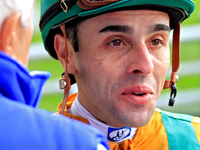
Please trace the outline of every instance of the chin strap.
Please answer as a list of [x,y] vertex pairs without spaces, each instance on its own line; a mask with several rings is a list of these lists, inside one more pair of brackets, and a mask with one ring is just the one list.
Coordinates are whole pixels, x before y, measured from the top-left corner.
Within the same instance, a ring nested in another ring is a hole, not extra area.
[[69,78],[67,65],[68,61],[68,54],[67,45],[67,41],[65,29],[65,24],[60,26],[60,27],[63,33],[65,41],[65,59],[66,65],[65,72],[62,76],[62,79],[59,80],[60,89],[64,89],[64,94],[61,113],[63,115],[65,110],[66,111],[67,111],[66,108],[66,104],[69,94],[70,89],[71,87],[70,78]]
[[172,70],[170,82],[169,80],[166,80],[163,88],[164,89],[170,88],[171,92],[168,106],[173,106],[175,101],[176,94],[177,92],[176,83],[178,79],[177,72],[179,68],[180,62],[180,53],[179,55],[180,51],[180,22],[174,29],[173,35],[172,52]]

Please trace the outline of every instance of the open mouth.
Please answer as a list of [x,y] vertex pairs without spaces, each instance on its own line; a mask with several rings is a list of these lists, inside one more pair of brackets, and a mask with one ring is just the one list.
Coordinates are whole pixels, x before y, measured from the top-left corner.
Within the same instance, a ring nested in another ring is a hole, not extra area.
[[[147,93],[144,93],[134,92],[129,93],[132,95],[141,96],[147,95]],[[122,93],[122,95],[129,95],[126,93]]]
[[147,94],[145,93],[141,93],[135,92],[131,92],[132,95],[142,96]]
[[121,96],[124,96],[122,97],[123,99],[123,100],[127,101],[127,100],[132,102],[133,103],[137,105],[144,105],[148,103],[150,100],[151,102],[151,100],[153,96],[154,95],[150,93],[152,92],[123,92]]
[[152,89],[153,88],[151,88],[147,86],[130,86],[132,87],[128,87],[124,89],[123,90],[121,93],[121,99],[125,102],[129,102],[133,103],[137,105],[145,105],[151,101],[153,99],[154,93]]

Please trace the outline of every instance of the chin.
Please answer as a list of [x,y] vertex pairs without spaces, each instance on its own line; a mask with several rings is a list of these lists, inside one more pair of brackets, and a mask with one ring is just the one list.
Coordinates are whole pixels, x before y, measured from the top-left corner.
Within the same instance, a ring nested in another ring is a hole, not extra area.
[[148,123],[151,119],[153,115],[154,111],[155,110],[148,110],[150,111],[135,114],[135,115],[136,116],[132,117],[132,121],[130,122],[130,126],[128,127],[141,127],[147,125],[145,124],[149,124]]

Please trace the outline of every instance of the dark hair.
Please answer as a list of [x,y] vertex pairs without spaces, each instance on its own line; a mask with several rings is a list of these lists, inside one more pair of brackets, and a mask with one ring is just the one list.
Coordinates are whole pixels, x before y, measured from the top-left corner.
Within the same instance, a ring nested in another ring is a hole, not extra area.
[[79,43],[78,34],[79,26],[83,20],[79,20],[79,21],[66,24],[65,23],[66,35],[69,40],[71,40],[71,43],[73,47],[75,52],[78,52],[79,48]]
[[[84,20],[82,19],[79,19],[75,20],[66,24],[65,25],[66,31],[66,35],[69,40],[71,40],[72,45],[74,48],[75,52],[78,52],[79,47],[78,45],[79,43],[78,38],[77,34],[78,36],[78,28],[79,24]],[[45,42],[46,44],[46,49],[50,56],[51,55],[53,58],[58,59],[57,54],[54,48],[54,38],[56,34],[60,34],[63,35],[62,31],[61,31],[60,27],[56,27],[58,28],[52,28],[49,33],[47,37]]]

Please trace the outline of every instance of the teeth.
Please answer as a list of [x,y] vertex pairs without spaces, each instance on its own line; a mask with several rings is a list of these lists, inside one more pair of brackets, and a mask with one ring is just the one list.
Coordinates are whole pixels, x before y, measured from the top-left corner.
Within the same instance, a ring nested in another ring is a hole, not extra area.
[[137,94],[135,95],[142,94],[144,93],[132,92],[130,93],[133,94]]
[[137,95],[141,96],[147,94],[145,93],[141,93],[135,92],[131,92],[131,94]]
[[135,92],[135,94],[138,94],[136,95],[141,94],[143,93],[139,93]]

